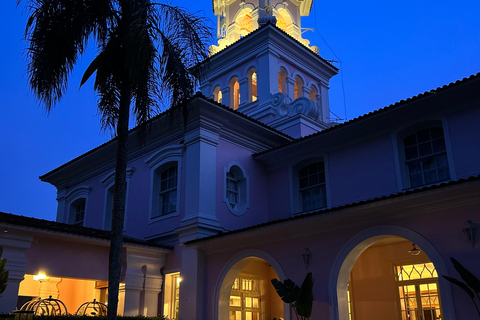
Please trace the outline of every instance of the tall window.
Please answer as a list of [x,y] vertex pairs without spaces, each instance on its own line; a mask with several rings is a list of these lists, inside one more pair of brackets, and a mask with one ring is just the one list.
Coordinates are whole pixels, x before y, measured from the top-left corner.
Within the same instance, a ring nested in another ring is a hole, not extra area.
[[159,211],[160,215],[168,214],[176,211],[177,195],[177,166],[176,164],[168,168],[163,171],[160,176],[160,184],[159,201],[160,209]]
[[181,280],[180,273],[176,272],[177,273],[165,274],[164,297],[164,314],[170,319],[174,320],[178,320],[179,306],[179,297]]
[[251,12],[251,10],[247,9],[245,9],[238,15],[236,23],[239,25],[239,29],[240,37],[243,37],[247,35],[253,31],[253,22]]
[[260,288],[261,280],[253,278],[248,275],[241,274],[236,278],[232,287],[230,299],[230,305],[229,320],[260,320],[261,291]]
[[405,158],[406,169],[408,176],[410,187],[415,187],[434,183],[450,179],[448,161],[446,151],[444,135],[442,127],[434,127],[420,130],[404,138]]
[[295,77],[294,90],[294,99],[296,99],[303,96],[303,80],[298,76]]
[[213,93],[213,97],[214,101],[219,102],[217,103],[222,103],[222,92],[220,86],[216,86]]
[[401,320],[429,320],[440,319],[442,314],[438,285],[438,274],[432,262],[417,264],[395,266],[395,268],[399,293]]
[[317,102],[317,97],[318,93],[315,87],[312,85],[310,88],[309,99],[315,102]]
[[281,93],[286,94],[287,76],[285,69],[281,68],[278,75],[278,91]]
[[83,226],[84,224],[85,212],[85,208],[86,202],[85,198],[80,198],[73,202],[70,209],[70,223],[76,225]]
[[247,209],[249,205],[248,186],[248,178],[243,170],[239,164],[231,164],[229,167],[225,168],[225,175],[224,200],[226,203],[228,208],[233,214],[238,215],[242,215]]
[[247,76],[248,80],[249,101],[247,102],[253,102],[257,100],[257,73],[256,73],[254,68],[253,68],[251,69],[250,69]]
[[103,229],[106,230],[111,230],[112,222],[112,218],[114,202],[114,185],[111,185],[106,191],[106,201],[105,210],[104,221],[104,225]]
[[300,169],[298,173],[299,183],[299,189],[301,205],[301,211],[308,211],[321,208],[326,207],[326,192],[325,179],[324,162],[316,162]]
[[232,109],[237,110],[239,106],[240,102],[240,88],[238,80],[238,78],[234,77],[230,82],[230,96],[231,100],[230,101],[230,105]]
[[239,183],[238,179],[234,176],[231,170],[227,172],[226,187],[227,198],[230,205],[234,210],[239,203],[240,198],[239,191]]

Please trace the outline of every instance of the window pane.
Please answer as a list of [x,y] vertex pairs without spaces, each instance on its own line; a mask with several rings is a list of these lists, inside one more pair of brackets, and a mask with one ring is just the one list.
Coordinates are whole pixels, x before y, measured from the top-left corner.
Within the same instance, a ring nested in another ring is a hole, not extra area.
[[440,126],[421,130],[413,134],[408,136],[404,139],[406,167],[410,181],[410,187],[415,187],[427,184],[430,184],[449,179],[449,173],[447,157],[445,147],[445,143],[443,135],[443,130]]
[[408,147],[405,148],[405,154],[406,160],[407,160],[419,157],[418,156],[418,150],[416,145]]
[[417,132],[417,139],[419,144],[423,142],[429,141],[430,139],[430,129],[425,129]]
[[432,141],[433,152],[435,153],[445,151],[445,143],[443,138],[439,139],[436,139]]
[[419,152],[419,156],[421,156],[430,155],[432,152],[431,142],[429,140],[428,142],[419,144],[418,146]]

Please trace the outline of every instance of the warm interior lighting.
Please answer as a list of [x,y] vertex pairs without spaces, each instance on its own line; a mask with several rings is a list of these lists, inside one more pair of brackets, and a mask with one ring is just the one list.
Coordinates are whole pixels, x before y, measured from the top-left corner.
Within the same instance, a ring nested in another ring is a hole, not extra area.
[[42,282],[43,281],[48,281],[49,279],[49,278],[46,274],[42,273],[38,273],[38,274],[33,276],[33,280]]
[[182,282],[183,279],[181,277],[177,277],[176,279],[176,283],[179,284],[181,282]]

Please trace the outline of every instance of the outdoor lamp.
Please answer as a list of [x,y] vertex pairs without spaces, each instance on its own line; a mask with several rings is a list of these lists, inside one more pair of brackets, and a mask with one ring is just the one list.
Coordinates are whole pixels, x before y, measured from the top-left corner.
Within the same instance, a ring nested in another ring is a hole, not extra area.
[[42,282],[44,281],[48,281],[49,279],[49,278],[46,274],[42,273],[38,273],[38,274],[33,276],[33,280]]
[[421,252],[421,250],[417,247],[415,243],[412,243],[413,247],[412,250],[407,251],[411,254],[411,255],[416,256],[420,254]]
[[310,261],[311,253],[310,251],[306,246],[302,254],[304,264],[306,268],[308,268]]
[[473,248],[475,244],[475,235],[477,227],[476,226],[471,220],[467,220],[464,227],[462,229],[466,239],[472,246]]

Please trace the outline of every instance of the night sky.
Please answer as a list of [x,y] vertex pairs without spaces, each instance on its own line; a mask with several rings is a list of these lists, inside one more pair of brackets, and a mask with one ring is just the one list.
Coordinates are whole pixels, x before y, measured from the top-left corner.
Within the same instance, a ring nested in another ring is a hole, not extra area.
[[[334,63],[341,71],[330,83],[330,105],[332,112],[343,119],[351,119],[358,116],[480,72],[480,0],[438,1],[352,1],[348,0],[326,1],[315,0],[310,17],[302,18],[302,28],[315,28],[315,31],[306,31],[303,36],[319,47],[321,56],[328,60],[341,60]],[[49,184],[40,181],[38,177],[110,139],[112,133],[100,131],[92,80],[79,89],[80,78],[95,53],[95,47],[80,61],[70,79],[68,91],[61,102],[47,115],[34,99],[27,86],[25,51],[26,42],[22,40],[27,17],[24,7],[25,1],[19,7],[15,6],[16,0],[2,0],[0,4],[0,27],[2,31],[0,57],[0,97],[1,105],[0,128],[0,211],[45,219],[54,220],[56,213],[56,189]],[[213,28],[216,20],[211,7],[211,0],[171,1],[175,5],[180,5],[211,19]]]

